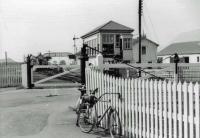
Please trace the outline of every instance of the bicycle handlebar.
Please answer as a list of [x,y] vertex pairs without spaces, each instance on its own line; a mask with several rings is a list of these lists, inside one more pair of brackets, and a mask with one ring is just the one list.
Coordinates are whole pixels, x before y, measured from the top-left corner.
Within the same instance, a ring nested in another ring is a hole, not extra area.
[[104,95],[108,94],[109,95],[113,95],[111,94],[115,95],[114,94],[118,95],[118,99],[120,99],[121,101],[122,98],[120,93],[105,93],[101,95],[98,99],[99,101]]
[[[104,93],[97,98],[96,98],[98,102],[103,96],[108,95],[118,95],[118,99],[122,100],[121,94],[119,93],[110,93],[106,92],[108,93]],[[78,89],[78,90],[82,92],[81,96],[85,95],[83,94],[86,93],[86,88],[84,84],[82,87]],[[93,90],[90,90],[90,95],[93,95],[98,92],[98,88],[97,88]],[[90,97],[90,96],[89,95],[89,97]]]
[[97,88],[93,90],[90,90],[90,94],[94,94],[98,92],[98,88]]

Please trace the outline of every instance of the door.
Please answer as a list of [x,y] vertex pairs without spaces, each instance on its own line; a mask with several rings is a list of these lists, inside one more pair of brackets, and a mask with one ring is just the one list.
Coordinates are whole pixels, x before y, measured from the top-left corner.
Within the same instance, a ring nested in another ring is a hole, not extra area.
[[120,49],[120,57],[123,58],[123,54],[122,43],[122,39],[120,39],[120,47],[119,45]]

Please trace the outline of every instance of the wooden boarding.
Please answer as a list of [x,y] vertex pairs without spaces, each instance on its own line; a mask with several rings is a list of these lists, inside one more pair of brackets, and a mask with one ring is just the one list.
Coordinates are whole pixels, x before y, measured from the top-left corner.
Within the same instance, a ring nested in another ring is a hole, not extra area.
[[22,77],[21,72],[22,74],[21,68],[21,64],[17,63],[0,63],[0,88],[3,87],[13,87],[20,86],[22,83]]

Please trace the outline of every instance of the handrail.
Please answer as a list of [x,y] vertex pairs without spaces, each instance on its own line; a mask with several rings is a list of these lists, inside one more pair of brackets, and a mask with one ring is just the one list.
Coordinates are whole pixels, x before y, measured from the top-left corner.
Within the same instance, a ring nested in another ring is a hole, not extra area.
[[[113,60],[119,61],[124,64],[130,67],[138,70],[145,73],[150,75],[154,77],[162,80],[163,78],[164,80],[164,78],[156,76],[156,75],[150,73],[145,71],[146,70],[139,68],[141,67],[136,67],[130,64],[126,63],[123,63],[125,62],[121,59],[117,58],[115,56],[111,58],[115,59]],[[87,47],[102,54],[103,56],[104,54],[104,53],[87,45],[86,47]]]

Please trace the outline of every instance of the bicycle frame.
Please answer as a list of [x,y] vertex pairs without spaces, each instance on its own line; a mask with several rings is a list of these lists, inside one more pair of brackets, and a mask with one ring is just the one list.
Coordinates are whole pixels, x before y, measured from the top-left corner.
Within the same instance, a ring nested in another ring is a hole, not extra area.
[[[97,117],[97,121],[96,125],[97,127],[106,115],[108,113],[113,111],[113,107],[111,106],[109,106],[100,118],[99,120]],[[96,106],[95,106],[100,100],[104,95],[109,94],[110,95],[111,94],[115,94],[119,96],[117,97],[121,99],[120,93],[105,93],[101,95],[97,100],[97,101],[94,106],[94,107],[96,111]]]
[[[121,100],[122,98],[120,93],[104,93],[98,97],[95,96],[95,92],[98,90],[96,89],[93,91],[89,93],[91,94],[84,96],[86,97],[80,97],[83,98],[83,102],[82,101],[81,105],[83,104],[84,110],[84,104],[86,104],[86,111],[79,110],[82,112],[78,112],[77,117],[77,126],[80,125],[81,130],[86,133],[89,133],[96,125],[97,129],[99,127],[101,127],[100,124],[104,117],[107,115],[108,118],[105,120],[106,126],[108,128],[103,128],[106,130],[108,129],[109,131],[109,127],[111,122],[110,121],[111,118],[110,117],[115,110],[115,109],[112,105],[108,105],[105,109],[101,115],[96,113],[98,112],[97,104],[99,101],[111,103],[111,99],[106,99],[106,101],[103,100],[102,97],[108,94],[109,95],[114,95],[114,94],[118,96],[118,100],[119,98]],[[85,124],[86,126],[88,125],[84,123],[87,123],[88,121],[90,122],[89,125],[90,123],[89,129],[85,128]],[[79,119],[81,119],[83,122],[79,124]],[[80,118],[80,113],[84,117]],[[114,132],[109,132],[112,133],[113,133]],[[84,119],[85,117],[85,121]],[[112,135],[114,134],[110,134]]]
[[[109,106],[100,118],[99,120],[97,117],[97,121],[96,125],[97,127],[106,115],[108,113],[112,111],[114,109],[110,106]],[[96,108],[96,107],[95,106],[95,108]]]

